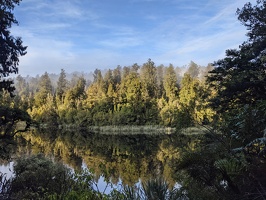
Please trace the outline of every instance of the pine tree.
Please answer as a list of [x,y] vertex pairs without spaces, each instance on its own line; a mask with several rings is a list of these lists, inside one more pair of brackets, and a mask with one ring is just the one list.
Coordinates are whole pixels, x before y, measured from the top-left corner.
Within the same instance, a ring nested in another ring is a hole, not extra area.
[[68,83],[66,78],[66,74],[64,69],[61,69],[61,70],[57,83],[57,87],[56,91],[57,99],[58,97],[61,102],[63,97],[67,89],[67,85]]
[[165,73],[163,81],[163,85],[166,93],[166,97],[167,97],[169,101],[172,101],[177,98],[178,94],[177,76],[176,76],[174,68],[171,64],[170,66],[165,69]]
[[35,105],[38,107],[43,105],[47,102],[47,98],[49,94],[52,95],[53,93],[53,89],[51,81],[49,76],[47,72],[45,72],[40,78],[40,80],[38,86],[38,91],[35,95],[34,97],[35,101]]

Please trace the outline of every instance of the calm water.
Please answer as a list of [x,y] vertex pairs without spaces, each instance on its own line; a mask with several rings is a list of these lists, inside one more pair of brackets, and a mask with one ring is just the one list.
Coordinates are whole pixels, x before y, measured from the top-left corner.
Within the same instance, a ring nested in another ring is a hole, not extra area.
[[[24,133],[16,138],[15,143],[10,146],[6,146],[12,158],[35,154],[42,153],[49,157],[65,164],[75,170],[80,170],[87,167],[93,174],[99,190],[104,191],[107,182],[118,187],[122,184],[125,185],[133,185],[155,177],[162,176],[173,186],[177,183],[176,172],[176,168],[179,159],[183,152],[190,148],[192,148],[195,142],[195,136],[186,136],[178,134],[167,135],[165,134],[157,135],[141,133],[132,135],[118,134],[112,135],[95,133],[87,131],[70,131],[64,132],[57,130],[46,130],[41,132],[33,131]],[[12,169],[13,161],[3,159],[0,168],[1,172],[12,174]],[[110,190],[110,186],[106,191]]]

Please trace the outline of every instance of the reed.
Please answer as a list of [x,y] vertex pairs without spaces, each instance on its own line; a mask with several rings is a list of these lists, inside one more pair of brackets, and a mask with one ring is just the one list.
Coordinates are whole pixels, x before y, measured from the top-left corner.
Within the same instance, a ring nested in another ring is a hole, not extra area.
[[122,135],[124,134],[128,135],[145,134],[159,135],[166,134],[171,134],[175,132],[175,128],[164,127],[162,126],[156,125],[134,126],[127,125],[125,126],[92,126],[88,127],[88,129],[94,132],[107,135],[112,134]]

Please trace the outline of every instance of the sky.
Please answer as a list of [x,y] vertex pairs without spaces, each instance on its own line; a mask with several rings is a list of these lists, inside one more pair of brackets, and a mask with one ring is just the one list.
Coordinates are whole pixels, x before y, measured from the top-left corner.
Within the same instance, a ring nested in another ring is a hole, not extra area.
[[[19,26],[13,26],[11,32],[15,36],[22,37],[23,44],[28,46],[26,56],[20,57],[19,74],[24,76],[28,75],[32,76],[46,72],[59,74],[62,68],[69,73],[76,71],[88,73],[97,69],[113,69],[119,65],[124,66],[130,66],[137,62],[140,66],[150,58],[157,66],[163,64],[167,66],[171,64],[181,67],[187,65],[192,61],[202,66],[206,65],[224,57],[226,49],[236,48],[248,38],[244,35],[248,32],[237,18],[236,10],[243,7],[247,0],[146,0],[24,0],[14,9],[15,18],[19,21]],[[255,0],[249,2],[254,4]]]

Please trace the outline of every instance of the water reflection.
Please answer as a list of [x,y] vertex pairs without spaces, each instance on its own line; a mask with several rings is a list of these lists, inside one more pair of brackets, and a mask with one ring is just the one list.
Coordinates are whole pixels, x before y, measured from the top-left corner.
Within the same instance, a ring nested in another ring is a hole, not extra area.
[[175,134],[169,135],[155,135],[142,133],[131,135],[104,135],[84,130],[80,131],[66,131],[62,132],[62,130],[52,131],[44,130],[46,131],[34,131],[23,133],[16,138],[18,144],[14,155],[19,157],[23,155],[27,155],[41,153],[58,161],[61,161],[68,165],[75,170],[81,170],[85,164],[93,173],[96,181],[103,177],[108,182],[115,184],[120,183],[130,185],[134,185],[140,181],[144,181],[161,175],[173,186],[177,183],[174,175],[178,160],[188,143],[193,143],[193,139],[187,136]]

